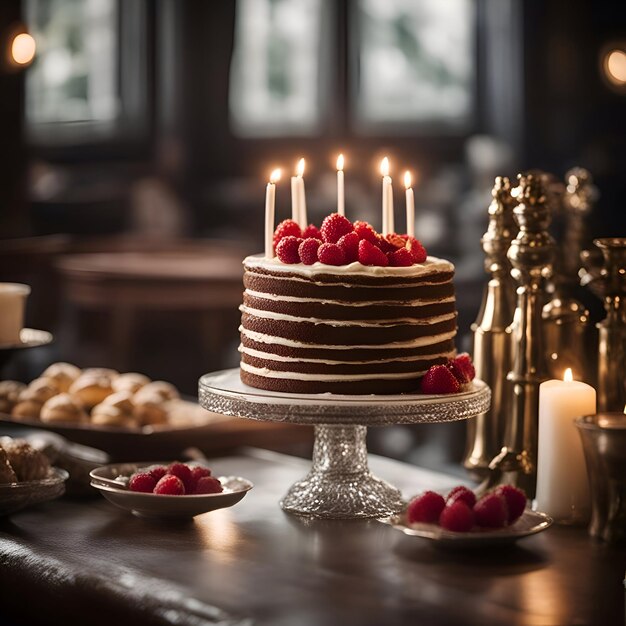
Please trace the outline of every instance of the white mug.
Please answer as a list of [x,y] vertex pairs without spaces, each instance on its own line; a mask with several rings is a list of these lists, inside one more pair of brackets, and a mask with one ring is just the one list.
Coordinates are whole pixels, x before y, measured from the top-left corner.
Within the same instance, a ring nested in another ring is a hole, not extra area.
[[14,283],[0,283],[0,345],[15,345],[20,343],[20,333],[23,327],[24,319],[25,301],[31,291],[30,286],[24,284]]

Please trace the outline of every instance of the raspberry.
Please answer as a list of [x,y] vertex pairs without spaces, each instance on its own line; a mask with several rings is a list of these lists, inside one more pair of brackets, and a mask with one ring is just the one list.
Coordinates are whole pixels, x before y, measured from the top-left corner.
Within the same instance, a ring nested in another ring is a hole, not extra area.
[[459,382],[445,365],[433,365],[427,372],[421,380],[420,388],[423,394],[444,394],[457,393],[460,388]]
[[509,524],[513,523],[521,516],[525,509],[526,505],[526,495],[524,491],[511,485],[501,485],[494,490],[494,493],[505,500],[508,512],[508,516],[507,520]]
[[277,227],[274,232],[273,239],[273,244],[275,249],[279,242],[279,241],[285,237],[290,236],[301,237],[302,235],[301,229],[297,223],[291,219],[288,219],[281,222]]
[[445,500],[441,495],[431,491],[427,491],[422,494],[414,498],[409,504],[407,508],[407,519],[409,523],[421,522],[430,523],[436,523],[441,513],[445,506]]
[[322,242],[320,239],[314,238],[303,239],[298,248],[298,253],[301,260],[305,265],[311,265],[318,261],[318,250]]
[[361,221],[354,221],[354,230],[357,234],[360,240],[364,239],[377,246],[379,242],[379,238],[373,227],[369,223]]
[[407,267],[413,265],[413,259],[409,251],[405,248],[401,248],[389,253],[388,252],[389,265],[396,267]]
[[202,494],[219,493],[223,491],[223,488],[220,482],[217,478],[210,476],[206,476],[200,478],[197,483],[194,493],[197,494]]
[[320,262],[329,265],[340,266],[346,263],[344,251],[336,243],[324,243],[318,247],[318,257]]
[[321,240],[322,238],[320,230],[313,224],[309,224],[302,232],[302,238],[304,239],[313,238]]
[[353,225],[347,218],[337,213],[333,213],[325,218],[322,223],[320,231],[324,242],[329,243],[337,243],[342,236],[353,231]]
[[303,240],[300,238],[293,236],[287,236],[282,238],[276,247],[276,253],[280,261],[286,264],[293,264],[301,262],[298,252],[299,245]]
[[508,518],[508,513],[505,499],[499,495],[491,493],[482,497],[475,505],[474,510],[476,522],[479,526],[491,528],[500,528],[506,525]]
[[467,532],[474,526],[474,513],[464,501],[460,500],[456,500],[444,508],[439,518],[439,525],[444,529],[456,532]]
[[385,253],[366,239],[362,239],[359,243],[359,254],[358,259],[361,264],[369,266],[388,266],[389,261]]
[[472,509],[476,503],[476,497],[473,491],[465,486],[459,485],[451,490],[448,495],[446,501],[449,506],[454,502],[458,501],[462,501],[466,503]]
[[159,480],[154,488],[153,493],[160,495],[185,495],[185,488],[181,479],[174,475],[168,474]]
[[340,238],[337,244],[344,252],[346,263],[356,262],[358,260],[359,248],[359,238],[356,232],[350,232]]
[[461,384],[466,384],[472,381],[475,376],[475,370],[470,355],[466,353],[462,353],[448,363],[448,366],[450,370]]
[[426,250],[419,240],[410,237],[407,241],[406,246],[409,250],[412,256],[415,263],[422,263],[426,262],[427,254]]
[[167,472],[167,468],[164,466],[155,466],[150,469],[149,468],[149,473],[154,477],[155,481],[157,481],[161,479]]
[[191,479],[194,490],[196,485],[200,478],[210,476],[212,471],[208,468],[203,466],[196,466],[191,469]]
[[182,481],[185,488],[185,491],[190,492],[193,486],[192,473],[190,468],[185,464],[179,462],[175,462],[170,465],[167,469],[167,473],[174,476],[178,477]]
[[149,473],[135,473],[130,479],[128,486],[130,491],[146,493],[151,493],[158,481]]
[[399,235],[395,233],[390,233],[384,238],[386,242],[390,245],[395,249],[400,249],[406,247],[406,240]]

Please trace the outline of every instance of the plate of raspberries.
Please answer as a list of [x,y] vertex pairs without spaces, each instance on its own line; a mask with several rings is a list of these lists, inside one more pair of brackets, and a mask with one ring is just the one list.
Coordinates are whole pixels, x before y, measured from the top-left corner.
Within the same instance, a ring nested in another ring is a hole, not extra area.
[[479,497],[468,486],[460,485],[455,487],[445,495],[434,491],[425,491],[412,498],[403,512],[398,515],[381,520],[408,535],[429,539],[445,546],[468,547],[481,547],[487,544],[510,543],[522,538],[546,530],[554,521],[544,513],[527,508],[527,499],[524,491],[511,485],[501,485]]

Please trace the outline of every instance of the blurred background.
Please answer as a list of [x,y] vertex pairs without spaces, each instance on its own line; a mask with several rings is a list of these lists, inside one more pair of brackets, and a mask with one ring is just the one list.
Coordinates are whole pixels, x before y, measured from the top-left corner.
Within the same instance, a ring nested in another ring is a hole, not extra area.
[[[590,169],[601,195],[589,222],[589,236],[625,236],[626,154],[624,143],[626,104],[626,4],[609,0],[184,0],[2,0],[0,6],[0,280],[29,283],[33,289],[27,308],[27,326],[53,331],[57,342],[12,363],[14,377],[32,378],[54,359],[138,371],[174,382],[185,393],[195,394],[198,376],[210,370],[236,366],[242,257],[263,248],[264,187],[271,169],[280,165],[288,173],[305,156],[308,215],[316,223],[335,208],[335,159],[341,151],[346,157],[346,214],[351,219],[367,219],[380,228],[380,157],[389,155],[395,187],[396,224],[404,228],[402,171],[413,170],[416,202],[416,234],[432,253],[456,262],[460,349],[467,348],[485,280],[481,242],[494,176],[537,167],[562,176],[575,164]],[[390,429],[379,449],[395,456],[414,456],[421,436]],[[289,184],[284,178],[277,196],[277,221],[290,216]],[[450,453],[460,455],[462,435]]]

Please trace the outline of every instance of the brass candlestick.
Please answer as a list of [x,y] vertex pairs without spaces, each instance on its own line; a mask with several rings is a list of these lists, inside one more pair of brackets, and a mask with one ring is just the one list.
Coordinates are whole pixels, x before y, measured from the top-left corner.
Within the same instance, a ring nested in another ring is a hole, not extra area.
[[591,211],[597,195],[590,173],[582,168],[574,168],[566,174],[567,187],[561,197],[560,211],[565,219],[565,229],[562,243],[557,249],[552,296],[542,312],[549,369],[552,378],[561,378],[566,368],[570,367],[577,375],[587,381],[591,380],[592,373],[589,368],[589,360],[586,349],[589,313],[581,302],[575,296],[578,285],[578,273],[580,266],[580,254],[586,242],[585,218]]
[[517,283],[517,301],[512,328],[512,369],[507,378],[512,384],[512,405],[504,436],[505,445],[489,466],[493,471],[490,481],[517,484],[525,490],[528,497],[534,497],[536,485],[537,429],[539,384],[548,378],[541,318],[547,280],[551,275],[555,244],[547,229],[551,221],[551,214],[548,194],[542,178],[530,173],[518,174],[519,184],[515,196],[519,203],[513,212],[520,230],[512,242],[507,255],[512,267],[511,274]]
[[594,292],[603,299],[607,316],[597,326],[599,333],[598,356],[598,411],[622,411],[626,404],[626,238],[605,238],[594,240],[594,244],[599,248],[603,256],[603,265],[594,265],[594,256],[587,252],[582,257],[588,263],[587,272],[582,275],[581,284],[590,286]]
[[489,464],[502,445],[505,421],[508,413],[510,395],[506,388],[506,376],[511,367],[510,356],[511,339],[509,327],[513,318],[513,305],[515,287],[510,274],[510,265],[506,252],[517,229],[513,216],[513,207],[515,202],[511,196],[511,184],[507,177],[497,177],[492,192],[492,201],[488,209],[489,217],[489,227],[480,241],[486,256],[485,269],[491,277],[484,291],[481,308],[476,321],[472,326],[473,336],[473,357],[477,376],[488,384],[492,391],[492,400],[490,410],[467,421],[467,440],[464,465],[467,469],[481,473],[487,471]]

